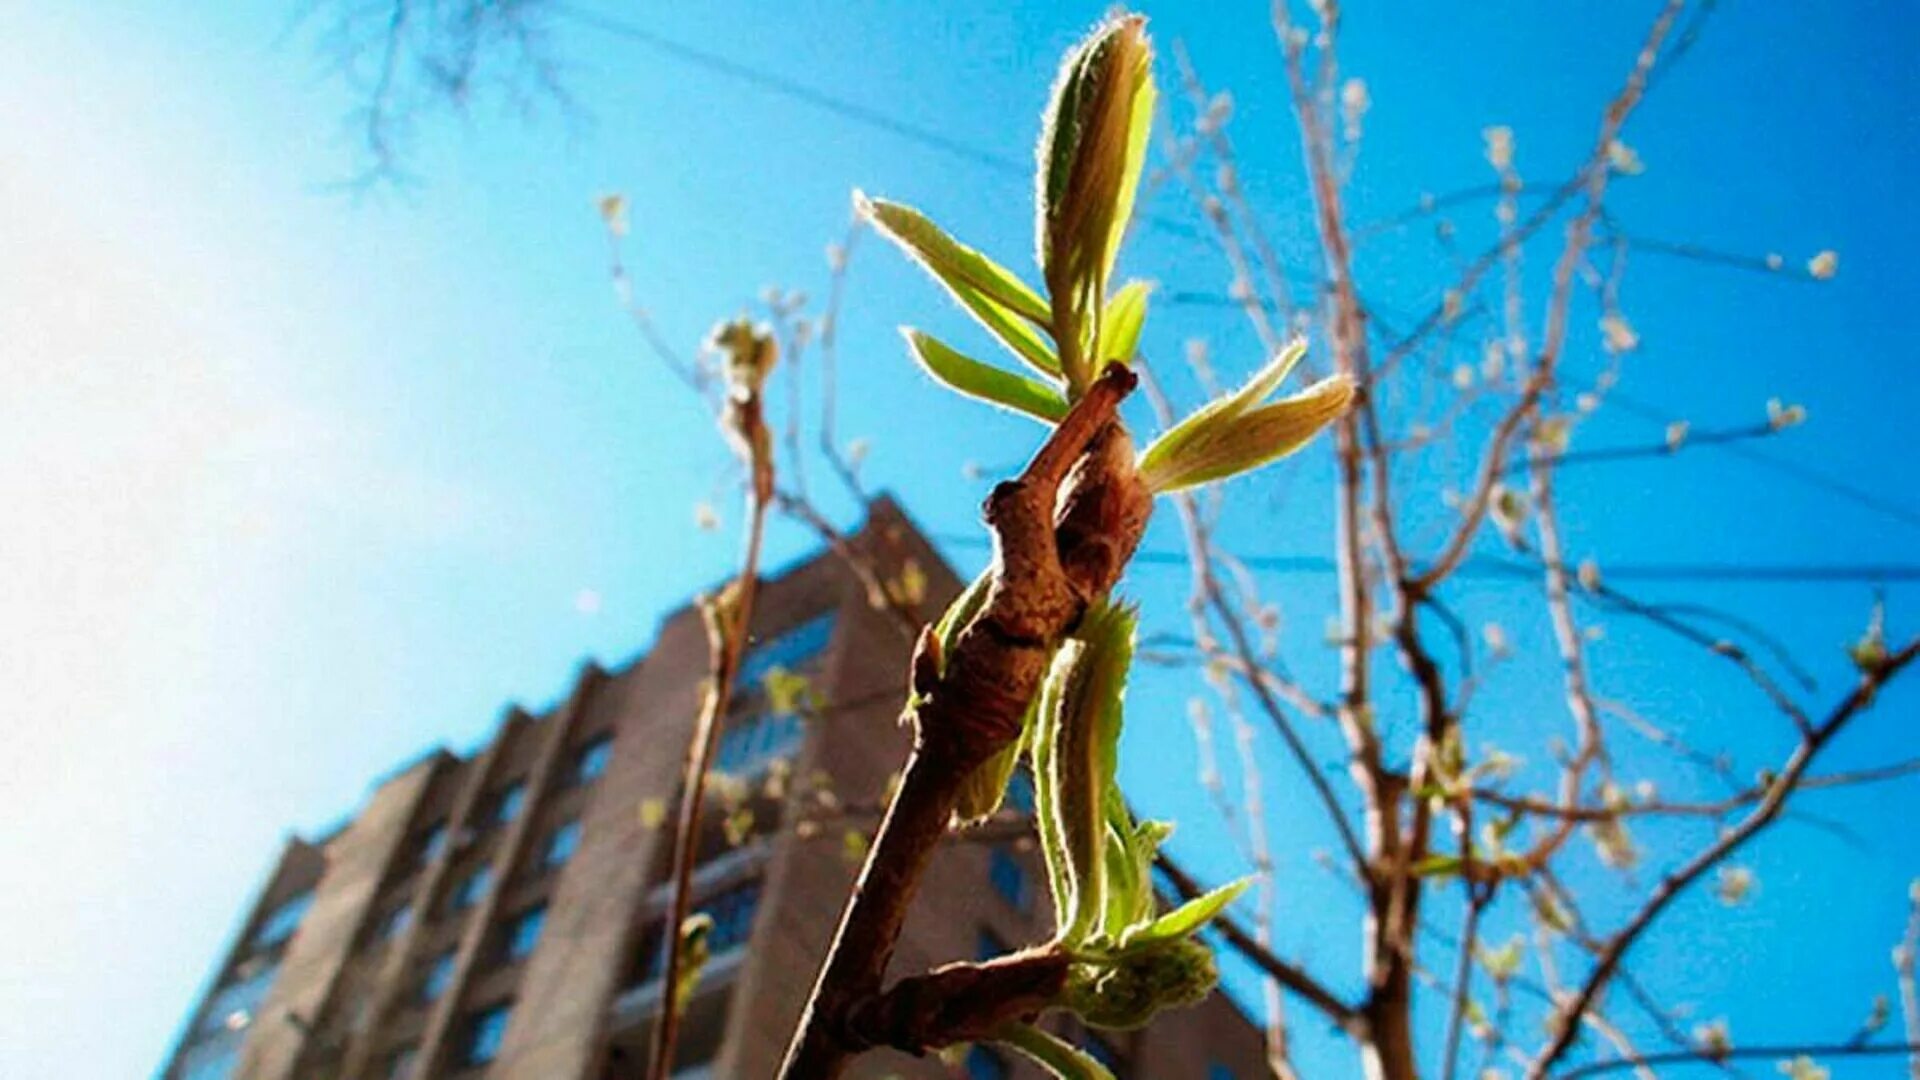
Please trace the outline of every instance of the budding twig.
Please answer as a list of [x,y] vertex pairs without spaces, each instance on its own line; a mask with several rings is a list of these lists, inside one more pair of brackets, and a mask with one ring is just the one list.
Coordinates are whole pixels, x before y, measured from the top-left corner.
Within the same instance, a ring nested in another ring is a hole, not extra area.
[[1110,365],[1073,407],[1017,479],[998,485],[986,505],[987,523],[995,535],[996,553],[988,599],[944,659],[928,655],[931,632],[923,635],[914,675],[915,746],[895,798],[872,845],[781,1073],[788,1080],[832,1080],[865,1042],[848,1024],[858,1004],[877,993],[909,906],[932,853],[945,835],[963,782],[971,771],[1013,741],[1056,645],[1092,600],[1108,591],[1140,539],[1150,507],[1132,472],[1132,444],[1114,414],[1136,379],[1124,365]]

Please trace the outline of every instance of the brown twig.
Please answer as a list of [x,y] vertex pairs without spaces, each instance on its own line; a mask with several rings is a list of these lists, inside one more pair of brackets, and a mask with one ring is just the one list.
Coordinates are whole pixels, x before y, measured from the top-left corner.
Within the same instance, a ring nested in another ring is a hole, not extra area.
[[781,1071],[786,1080],[833,1080],[861,1043],[846,1025],[857,1005],[878,992],[906,913],[932,852],[944,836],[963,782],[971,771],[1017,737],[1023,714],[1061,637],[1073,626],[1090,601],[1107,593],[1136,546],[1152,504],[1133,471],[1132,441],[1114,418],[1118,404],[1135,386],[1135,375],[1123,365],[1110,365],[1080,398],[1017,479],[997,486],[987,502],[986,519],[996,538],[994,577],[984,607],[960,634],[949,656],[938,656],[930,628],[923,634],[914,667],[915,744],[899,788],[859,877]]
[[688,917],[706,783],[713,755],[741,665],[754,610],[767,513],[774,496],[773,444],[766,423],[762,393],[766,372],[773,362],[775,345],[741,321],[727,328],[739,338],[716,338],[716,342],[735,351],[722,423],[748,471],[746,487],[747,523],[741,567],[731,586],[704,603],[712,672],[686,758],[673,852],[672,894],[664,934],[666,953],[658,1018],[654,1034],[651,1077],[664,1080],[671,1075],[680,1010],[684,925]]

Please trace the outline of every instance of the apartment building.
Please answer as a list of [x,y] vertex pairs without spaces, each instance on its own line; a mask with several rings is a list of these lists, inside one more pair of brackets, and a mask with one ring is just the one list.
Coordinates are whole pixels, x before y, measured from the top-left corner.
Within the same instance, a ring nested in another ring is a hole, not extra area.
[[[698,612],[689,606],[667,617],[650,652],[614,672],[586,664],[566,698],[540,716],[510,710],[490,743],[463,758],[439,749],[378,782],[357,815],[329,836],[288,841],[161,1073],[160,1080],[627,1080],[642,1077],[656,1008],[671,839],[660,818],[674,802],[709,659]],[[773,576],[762,585],[745,669],[718,753],[719,795],[706,817],[693,906],[714,918],[709,959],[679,1036],[676,1076],[690,1079],[773,1076],[855,874],[859,843],[908,747],[897,721],[912,635],[840,556],[828,552]],[[935,861],[898,947],[896,973],[1002,952],[1050,932],[1045,886],[1031,840],[951,842]],[[1260,1031],[1219,994],[1135,1033],[1062,1030],[1131,1080],[1247,1080],[1264,1074]],[[935,613],[961,583],[895,505],[882,498],[847,544],[887,578],[923,582],[926,613]],[[880,1052],[861,1058],[852,1075],[875,1078],[1034,1078],[1042,1073],[984,1046],[940,1058]],[[774,670],[805,676],[811,705],[781,713],[765,685]]]

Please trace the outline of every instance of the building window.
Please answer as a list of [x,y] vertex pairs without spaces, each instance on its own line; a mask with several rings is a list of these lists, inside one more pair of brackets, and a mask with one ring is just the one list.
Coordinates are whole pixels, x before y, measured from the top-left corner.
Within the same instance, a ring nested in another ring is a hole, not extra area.
[[421,997],[424,1002],[430,1003],[440,998],[451,985],[455,973],[456,955],[455,950],[446,950],[433,959],[421,984]]
[[[735,886],[696,906],[695,910],[712,917],[714,925],[708,936],[709,955],[716,958],[744,946],[750,937],[762,887],[760,880],[753,880]],[[637,965],[643,974],[640,982],[644,984],[660,978],[664,962],[665,945],[662,924],[655,924],[645,936]]]
[[232,1033],[225,1033],[219,1038],[195,1044],[184,1052],[177,1075],[182,1080],[229,1080],[236,1072],[243,1043],[242,1037]]
[[989,859],[989,879],[995,891],[1012,906],[1023,911],[1027,909],[1030,900],[1031,886],[1027,870],[1008,847],[996,846],[991,849]]
[[1033,814],[1035,809],[1035,797],[1031,773],[1024,767],[1017,767],[1010,776],[1004,800],[1005,806],[1024,814]]
[[1011,1066],[1008,1060],[998,1052],[979,1044],[974,1044],[970,1049],[965,1060],[966,1075],[971,1080],[1007,1080],[1011,1075]]
[[480,901],[485,895],[490,883],[490,869],[482,865],[470,873],[457,886],[452,898],[451,911],[459,911],[468,909]]
[[574,773],[575,780],[580,783],[589,783],[599,778],[605,771],[610,760],[612,736],[606,732],[595,736],[582,747],[577,756]]
[[505,957],[510,962],[522,961],[531,954],[536,946],[543,928],[546,908],[543,904],[521,911],[509,923],[505,946]]
[[714,928],[709,939],[710,953],[717,956],[745,944],[751,934],[752,924],[761,893],[761,881],[755,880],[734,887],[718,895],[701,909],[714,919]]
[[542,856],[542,864],[545,869],[555,869],[567,862],[579,847],[581,827],[579,819],[570,819],[554,829],[549,837]]
[[804,732],[803,721],[797,714],[761,715],[729,727],[723,735],[715,753],[714,768],[718,771],[743,779],[752,778],[775,760],[791,756],[801,744]]
[[446,821],[442,819],[435,822],[422,832],[416,842],[417,862],[423,865],[430,863],[439,857],[446,847],[448,837]]
[[463,1066],[472,1067],[488,1064],[497,1058],[502,1045],[510,1014],[510,1004],[503,1003],[475,1012],[469,1018],[461,1047],[460,1062]]
[[278,945],[290,938],[313,903],[314,895],[311,890],[291,898],[274,908],[262,921],[253,938],[255,947],[266,948]]
[[516,781],[498,793],[494,804],[492,818],[495,824],[502,825],[508,824],[517,818],[524,805],[526,794],[526,786],[524,781]]
[[382,941],[390,941],[404,932],[411,923],[412,911],[410,905],[403,904],[388,913],[379,924],[378,939]]
[[1118,1080],[1124,1080],[1126,1072],[1121,1054],[1115,1046],[1102,1036],[1089,1031],[1082,1042],[1084,1051],[1101,1064]]
[[792,670],[801,666],[824,650],[830,642],[836,619],[835,614],[829,611],[774,638],[762,642],[751,649],[741,665],[736,682],[741,687],[757,686],[769,671],[777,667]]
[[406,1046],[395,1051],[388,1056],[384,1075],[387,1080],[413,1080],[417,1063],[418,1049],[414,1046]]
[[204,1008],[196,1030],[202,1034],[224,1031],[239,1031],[248,1026],[256,1016],[270,989],[279,966],[268,964],[221,987],[210,998]]

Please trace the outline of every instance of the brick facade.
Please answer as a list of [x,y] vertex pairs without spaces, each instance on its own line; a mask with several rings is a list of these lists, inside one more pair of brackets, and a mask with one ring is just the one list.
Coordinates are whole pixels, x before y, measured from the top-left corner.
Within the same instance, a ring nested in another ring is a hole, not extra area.
[[[671,839],[648,813],[672,805],[708,662],[699,615],[689,606],[668,617],[650,654],[615,673],[586,665],[568,697],[542,717],[511,711],[491,744],[464,760],[438,751],[381,782],[351,823],[319,842],[291,840],[161,1080],[422,1080],[628,1080],[642,1076],[659,982],[648,971],[660,930]],[[843,807],[877,806],[907,750],[907,734],[896,722],[911,639],[839,557],[825,554],[764,583],[756,613],[753,649],[807,674],[824,704],[804,724],[771,722],[763,695],[746,684],[729,720],[751,819],[710,808],[711,855],[696,875],[695,907],[716,916],[715,950],[683,1025],[680,1074],[690,1078],[760,1078],[774,1073],[853,879],[847,821],[824,820],[811,790],[823,784]],[[1034,941],[1048,933],[1043,881],[1031,845],[953,842],[935,858],[900,943],[897,974]],[[1130,1080],[1249,1080],[1264,1073],[1260,1032],[1221,994],[1135,1033],[1066,1033],[1100,1041]],[[895,572],[910,561],[925,577],[928,614],[962,584],[894,505],[882,499],[850,543]],[[985,1053],[953,1062],[877,1052],[860,1059],[855,1077],[1040,1077],[1039,1070]],[[803,799],[816,827],[798,829]]]

